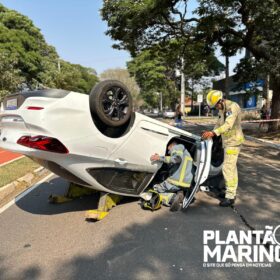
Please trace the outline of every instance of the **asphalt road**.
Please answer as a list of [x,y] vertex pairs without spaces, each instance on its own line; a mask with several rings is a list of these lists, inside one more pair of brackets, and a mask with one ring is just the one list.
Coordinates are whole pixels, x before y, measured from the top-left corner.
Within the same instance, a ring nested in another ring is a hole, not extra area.
[[48,203],[47,198],[52,193],[63,194],[67,187],[67,182],[55,176],[41,185],[0,215],[0,280],[13,279],[65,279],[69,280],[80,279],[214,279],[279,279],[280,269],[279,263],[273,263],[271,268],[203,268],[203,230],[220,230],[222,235],[231,230],[248,230],[248,225],[257,229],[263,229],[265,225],[280,225],[279,201],[280,197],[279,183],[280,175],[279,151],[265,148],[257,144],[246,142],[239,163],[240,184],[236,206],[237,212],[230,208],[218,208],[219,201],[205,193],[198,193],[196,202],[184,212],[172,213],[166,207],[154,212],[142,210],[135,199],[127,199],[113,209],[104,220],[94,223],[84,221],[84,210],[95,209],[97,202],[96,196],[80,199],[66,204],[52,205]]

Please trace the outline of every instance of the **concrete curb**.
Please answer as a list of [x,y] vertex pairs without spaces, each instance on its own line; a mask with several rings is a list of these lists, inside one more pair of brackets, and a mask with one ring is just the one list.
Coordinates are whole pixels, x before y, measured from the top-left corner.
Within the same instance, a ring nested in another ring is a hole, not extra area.
[[19,195],[19,194],[27,189],[33,184],[36,177],[40,177],[44,175],[44,173],[49,174],[47,170],[43,167],[38,168],[32,172],[27,173],[27,174],[20,178],[0,188],[0,201],[3,201],[10,196],[14,195],[15,196]]
[[276,149],[280,150],[280,144],[276,144],[276,143],[270,141],[257,138],[250,136],[245,136],[246,139],[252,141],[263,144],[265,144],[270,147],[276,148]]
[[13,196],[13,198],[5,204],[1,206],[0,207],[0,214],[2,213],[17,202],[32,191],[37,188],[41,184],[45,182],[49,179],[55,174],[51,173],[45,176],[39,181],[34,184],[34,185],[29,187],[17,194]]

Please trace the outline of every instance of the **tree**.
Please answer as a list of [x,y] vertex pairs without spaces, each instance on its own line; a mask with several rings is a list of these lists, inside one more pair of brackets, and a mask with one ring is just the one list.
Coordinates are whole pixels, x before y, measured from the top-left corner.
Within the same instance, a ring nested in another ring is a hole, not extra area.
[[21,77],[20,73],[20,69],[15,69],[14,66],[17,62],[15,58],[10,57],[6,54],[5,53],[0,51],[0,102],[9,92],[19,90],[19,85],[25,80]]
[[[199,32],[212,43],[217,42],[223,47],[225,43],[219,39],[229,36],[236,47],[239,48],[243,47],[250,51],[254,58],[248,58],[243,60],[241,65],[238,69],[242,68],[244,73],[250,77],[252,72],[244,71],[246,68],[251,70],[254,69],[255,76],[264,74],[265,78],[269,73],[271,82],[270,86],[273,90],[272,109],[272,118],[280,118],[280,51],[279,47],[280,31],[280,3],[276,0],[271,0],[265,1],[256,7],[256,1],[250,0],[231,1],[227,0],[210,0],[212,1],[201,0],[197,13],[201,18],[198,27]],[[273,123],[271,130],[277,130],[277,123]]]
[[134,108],[138,108],[143,105],[143,100],[139,93],[141,92],[137,83],[133,77],[130,77],[128,70],[126,69],[116,68],[118,69],[111,69],[105,70],[102,74],[101,72],[100,78],[101,80],[114,79],[118,80],[125,84],[128,88],[132,95]]
[[[110,36],[118,42],[114,47],[129,50],[133,58],[128,64],[129,72],[135,76],[137,81],[141,88],[141,93],[146,101],[154,106],[157,102],[157,97],[154,93],[159,91],[163,93],[165,105],[169,105],[176,103],[179,94],[175,86],[175,70],[182,68],[181,63],[183,57],[185,62],[183,70],[187,80],[197,80],[204,75],[212,75],[216,72],[223,70],[223,66],[214,55],[213,51],[206,49],[204,43],[199,41],[194,42],[190,35],[193,29],[192,25],[185,23],[186,9],[181,12],[179,8],[171,5],[173,1],[136,1],[127,0],[123,1],[104,1],[104,5],[102,11],[103,19],[107,21],[109,28],[107,32]],[[185,36],[180,36],[183,32]]]
[[[22,15],[15,11],[6,8],[0,4],[0,55],[4,55],[1,60],[1,69],[5,69],[6,76],[1,75],[0,80],[2,95],[6,94],[19,88],[24,84],[28,89],[32,89],[40,87],[54,87],[88,93],[98,80],[94,70],[80,65],[75,65],[65,61],[61,61],[54,47],[48,45],[40,31],[32,22],[28,17]],[[7,79],[10,79],[11,83],[6,83]],[[59,63],[62,63],[59,70]]]
[[[138,52],[150,46],[176,38],[179,38],[187,44],[191,45],[197,41],[203,43],[205,47],[205,52],[213,51],[217,46],[221,47],[224,55],[229,55],[234,54],[239,48],[245,48],[249,50],[257,61],[260,68],[270,75],[271,87],[273,91],[272,108],[272,118],[280,118],[280,50],[279,46],[280,32],[280,5],[279,0],[266,0],[256,7],[256,1],[252,0],[241,0],[237,1],[227,0],[198,0],[199,6],[194,15],[190,17],[187,12],[188,4],[188,0],[153,0],[155,1],[143,0],[136,1],[130,0],[108,0],[104,2],[102,10],[103,19],[107,21],[109,28],[107,32],[110,36],[118,42],[114,47],[128,49],[134,56]],[[274,122],[273,128],[274,130],[278,127]]]
[[20,70],[22,76],[27,84],[32,88],[34,81],[45,84],[45,81],[39,78],[41,74],[50,70],[46,67],[49,65],[47,62],[58,60],[58,56],[54,48],[48,45],[45,41],[39,29],[34,26],[31,20],[15,11],[7,9],[0,5],[0,49],[5,52],[9,56],[14,57],[16,61],[15,67]]
[[[166,97],[165,93],[167,86],[167,82],[166,78],[165,73],[167,69],[160,60],[161,59],[157,56],[152,55],[150,51],[147,50],[142,52],[131,61],[127,64],[130,75],[134,76],[141,89],[141,94],[143,98],[147,104],[153,107],[158,107],[158,99],[157,92],[161,91],[162,92],[164,91],[163,95]],[[165,103],[167,103],[165,98],[164,99]]]
[[162,42],[168,41],[175,39],[183,38],[185,40],[190,38],[190,30],[192,30],[192,26],[191,22],[197,19],[186,19],[187,13],[187,0],[182,1],[174,0],[156,0],[152,1],[148,0],[141,0],[137,1],[131,0],[105,0],[101,11],[103,19],[108,22],[108,30],[106,33],[118,42],[113,47],[129,50],[133,57],[137,52]]
[[203,76],[211,76],[223,69],[223,66],[211,52],[204,56],[200,55],[203,53],[203,44],[196,42],[195,46],[185,45],[179,40],[174,40],[156,45],[153,46],[139,52],[128,64],[128,68],[130,72],[136,79],[141,89],[141,93],[146,102],[154,106],[158,103],[158,97],[154,94],[160,91],[163,95],[164,106],[174,107],[177,102],[179,95],[177,84],[176,69],[181,69],[181,57],[185,61],[183,70],[187,80],[198,81]]
[[94,70],[90,68],[86,68],[80,65],[76,64],[72,64],[66,61],[60,60],[59,63],[59,69],[55,70],[55,74],[51,81],[55,84],[55,87],[64,89],[88,94],[94,85],[98,82],[98,77],[94,74]]

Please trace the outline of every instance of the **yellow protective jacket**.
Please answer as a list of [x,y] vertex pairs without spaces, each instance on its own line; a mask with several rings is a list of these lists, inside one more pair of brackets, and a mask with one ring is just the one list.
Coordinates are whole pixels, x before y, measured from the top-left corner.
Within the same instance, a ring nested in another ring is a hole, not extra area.
[[238,146],[242,144],[244,141],[244,137],[241,126],[241,110],[238,104],[234,102],[229,100],[225,100],[224,105],[224,110],[219,110],[219,113],[218,120],[213,131],[218,136],[222,135],[223,145],[225,147],[234,146]]
[[191,184],[193,176],[192,171],[193,160],[190,154],[187,149],[185,149],[184,145],[180,144],[174,145],[170,152],[170,156],[164,156],[160,157],[160,161],[161,161],[168,164],[180,164],[177,170],[168,178],[167,177],[167,182],[176,186],[184,188],[189,188]]
[[161,161],[168,164],[180,164],[178,168],[167,180],[167,182],[176,186],[181,187],[190,187],[193,177],[192,170],[193,160],[190,154],[186,148],[181,144],[174,145],[170,152],[170,156],[162,156],[160,157],[160,161]]

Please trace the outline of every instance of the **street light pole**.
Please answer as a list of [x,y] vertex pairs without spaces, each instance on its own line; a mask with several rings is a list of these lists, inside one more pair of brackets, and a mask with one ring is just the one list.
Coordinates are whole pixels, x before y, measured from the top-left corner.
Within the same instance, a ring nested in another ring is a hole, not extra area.
[[159,96],[159,102],[160,110],[162,113],[163,105],[163,96],[162,92],[155,92],[156,95]]

